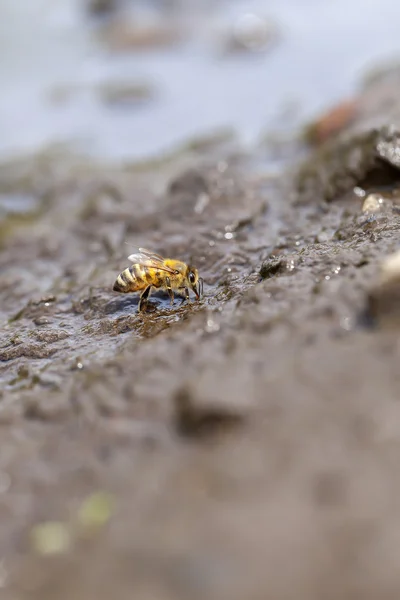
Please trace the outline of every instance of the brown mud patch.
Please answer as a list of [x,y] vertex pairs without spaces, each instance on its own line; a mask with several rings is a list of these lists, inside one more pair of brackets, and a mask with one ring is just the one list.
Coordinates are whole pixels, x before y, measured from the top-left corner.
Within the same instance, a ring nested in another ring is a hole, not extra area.
[[[189,161],[178,157],[149,167],[113,169],[60,157],[37,157],[4,167],[0,173],[0,193],[46,198],[46,210],[37,212],[29,223],[3,216],[0,284],[0,419],[2,446],[0,457],[0,585],[5,599],[197,598],[218,599],[267,598],[396,598],[400,591],[400,578],[394,557],[398,555],[399,429],[399,330],[395,319],[391,328],[361,318],[383,257],[398,249],[400,229],[396,119],[362,132],[369,111],[366,103],[362,119],[346,135],[318,148],[294,171],[272,176],[260,157],[206,148]],[[113,294],[112,285],[130,253],[126,241],[195,263],[205,281],[205,298],[199,303],[169,305],[168,297],[155,293],[149,313],[137,314],[137,298]],[[381,187],[385,202],[378,214],[365,214],[355,186],[366,192]]]

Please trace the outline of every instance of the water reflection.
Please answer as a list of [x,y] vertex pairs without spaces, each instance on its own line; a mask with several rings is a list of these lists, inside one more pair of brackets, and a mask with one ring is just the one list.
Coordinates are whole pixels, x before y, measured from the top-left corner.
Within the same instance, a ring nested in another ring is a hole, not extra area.
[[322,3],[317,0],[244,1],[216,2],[167,0],[149,3],[112,0],[3,0],[0,7],[0,83],[2,91],[0,99],[0,154],[6,156],[57,142],[67,142],[95,155],[110,158],[141,158],[167,150],[186,139],[221,127],[235,126],[245,140],[257,139],[263,131],[273,129],[287,106],[295,104],[297,109],[289,121],[282,118],[278,128],[291,127],[351,93],[362,70],[399,51],[397,24],[400,14],[400,5],[394,0],[371,0],[366,7],[364,0],[340,0]]

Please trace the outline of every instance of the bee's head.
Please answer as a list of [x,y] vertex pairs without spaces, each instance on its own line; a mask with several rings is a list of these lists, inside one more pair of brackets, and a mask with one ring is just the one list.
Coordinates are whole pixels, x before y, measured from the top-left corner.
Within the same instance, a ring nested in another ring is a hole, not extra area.
[[193,291],[198,299],[203,295],[203,279],[199,277],[197,269],[193,267],[189,266],[187,274],[187,279],[190,287]]

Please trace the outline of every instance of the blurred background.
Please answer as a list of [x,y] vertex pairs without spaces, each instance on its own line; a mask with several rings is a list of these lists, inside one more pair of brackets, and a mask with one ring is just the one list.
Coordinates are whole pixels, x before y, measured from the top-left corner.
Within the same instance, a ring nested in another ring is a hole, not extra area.
[[331,105],[352,95],[362,75],[382,62],[391,61],[399,51],[398,25],[400,17],[400,4],[395,0],[147,0],[2,0],[0,7],[0,132],[0,159],[42,149],[50,144],[66,144],[82,152],[109,160],[142,159],[166,151],[194,136],[233,127],[246,143],[260,139],[265,131],[284,131],[296,127]]

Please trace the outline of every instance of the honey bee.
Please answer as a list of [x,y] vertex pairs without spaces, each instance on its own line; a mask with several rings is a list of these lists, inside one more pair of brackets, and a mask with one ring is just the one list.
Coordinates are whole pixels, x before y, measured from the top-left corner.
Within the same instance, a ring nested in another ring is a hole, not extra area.
[[120,273],[113,286],[113,291],[122,293],[135,292],[141,292],[138,310],[142,311],[146,308],[152,288],[167,290],[170,298],[171,306],[174,301],[174,292],[183,296],[182,302],[189,301],[189,289],[193,291],[198,301],[203,296],[203,279],[199,277],[197,269],[178,260],[163,257],[153,252],[140,247],[138,252],[127,257],[133,264]]

